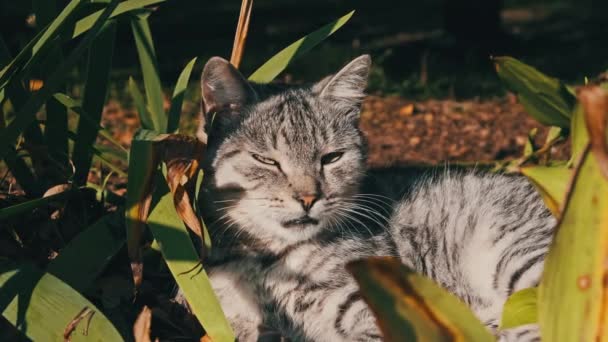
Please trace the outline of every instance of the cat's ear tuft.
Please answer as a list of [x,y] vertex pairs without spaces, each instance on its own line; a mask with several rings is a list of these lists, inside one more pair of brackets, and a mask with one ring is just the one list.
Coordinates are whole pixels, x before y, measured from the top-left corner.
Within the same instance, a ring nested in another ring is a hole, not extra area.
[[204,113],[219,112],[223,109],[233,106],[242,106],[248,103],[254,102],[257,98],[256,93],[244,77],[229,62],[222,58],[218,57],[212,57],[206,64],[201,76],[201,87]]
[[330,98],[336,100],[341,101],[350,106],[359,106],[365,97],[365,91],[371,66],[371,57],[368,55],[362,55],[352,61],[344,67],[336,74],[325,78],[313,86],[313,91],[319,94],[320,97]]

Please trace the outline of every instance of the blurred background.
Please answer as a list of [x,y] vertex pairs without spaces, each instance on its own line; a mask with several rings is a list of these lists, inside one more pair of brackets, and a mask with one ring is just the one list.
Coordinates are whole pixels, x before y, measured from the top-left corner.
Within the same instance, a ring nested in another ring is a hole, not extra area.
[[[327,40],[293,63],[278,79],[290,83],[311,82],[337,70],[352,58],[364,53],[370,53],[375,61],[368,89],[373,96],[365,103],[362,124],[371,144],[370,166],[383,166],[450,161],[485,161],[509,158],[520,154],[531,129],[538,128],[537,141],[544,139],[547,130],[526,115],[515,99],[507,93],[496,75],[490,56],[508,55],[515,57],[547,74],[574,85],[599,77],[608,69],[608,46],[605,42],[608,30],[605,20],[608,4],[605,0],[446,0],[410,1],[384,0],[366,1],[322,0],[298,1],[256,0],[253,5],[248,37],[240,70],[246,76],[290,43],[352,10],[357,11],[350,21]],[[212,56],[230,57],[241,1],[170,0],[158,5],[149,19],[157,53],[160,74],[166,93],[170,93],[180,71],[189,60],[196,56],[201,57],[195,67],[184,108],[182,129],[192,131],[196,124],[199,98],[197,80],[205,60]],[[110,98],[104,114],[105,126],[112,128],[119,139],[127,146],[138,124],[127,88],[128,76],[141,80],[141,71],[129,24],[119,25],[111,78]],[[4,1],[0,2],[0,32],[11,50],[16,51],[34,36],[36,29],[29,1]],[[71,75],[71,94],[78,98],[85,68],[85,61]]]
[[[335,70],[351,58],[363,53],[372,53],[376,68],[370,89],[383,94],[398,94],[409,97],[449,97],[463,98],[500,94],[501,90],[489,59],[490,55],[511,55],[533,65],[546,73],[571,82],[581,82],[585,76],[592,77],[608,68],[606,37],[608,30],[605,20],[608,2],[601,0],[440,0],[414,1],[384,0],[367,1],[321,0],[298,1],[287,0],[255,0],[253,7],[248,39],[242,65],[243,73],[247,75],[278,51],[300,37],[354,9],[356,13],[350,22],[325,43],[291,66],[283,78],[294,81],[312,81]],[[150,19],[163,80],[173,80],[186,62],[194,56],[206,58],[217,55],[229,58],[240,6],[240,1],[171,0],[161,4]],[[16,49],[32,38],[35,31],[27,22],[32,6],[30,2],[1,0],[0,5],[0,31],[11,48]],[[119,30],[114,67],[114,79],[120,80],[140,72],[128,25],[122,25]]]

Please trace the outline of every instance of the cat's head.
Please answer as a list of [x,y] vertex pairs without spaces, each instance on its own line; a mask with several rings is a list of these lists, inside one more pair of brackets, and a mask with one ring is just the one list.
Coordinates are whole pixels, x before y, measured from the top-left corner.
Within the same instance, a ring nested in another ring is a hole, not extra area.
[[[371,59],[366,55],[355,59],[334,75],[329,76],[310,86],[286,88],[278,91],[251,84],[228,62],[220,58],[212,58],[205,66],[201,80],[204,118],[208,129],[213,121],[209,142],[210,171],[206,175],[210,190],[206,200],[214,203],[200,204],[213,209],[223,224],[244,231],[245,235],[281,248],[312,237],[325,229],[334,229],[352,210],[352,196],[356,194],[365,171],[366,152],[365,143],[358,127],[361,103],[364,99]],[[206,141],[206,131],[201,129],[198,137]]]

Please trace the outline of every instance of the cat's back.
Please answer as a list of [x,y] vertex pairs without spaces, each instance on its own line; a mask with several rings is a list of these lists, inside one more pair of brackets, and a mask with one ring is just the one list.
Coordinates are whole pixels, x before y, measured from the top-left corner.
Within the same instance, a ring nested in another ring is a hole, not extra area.
[[543,260],[552,238],[555,221],[532,185],[524,177],[474,172],[456,172],[446,171],[441,174],[419,181],[396,207],[391,223],[391,234],[403,261],[418,271],[427,275],[471,305],[483,320],[485,310],[495,310],[490,303],[496,303],[496,297],[504,297],[518,289],[534,286],[539,279]]

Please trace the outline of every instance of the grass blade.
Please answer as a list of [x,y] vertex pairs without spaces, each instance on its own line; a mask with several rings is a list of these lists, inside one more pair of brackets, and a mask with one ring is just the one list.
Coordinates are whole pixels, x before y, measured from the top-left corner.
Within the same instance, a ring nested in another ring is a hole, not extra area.
[[[120,3],[112,13],[109,18],[114,18],[122,14],[127,13],[131,11],[137,10],[148,6],[164,2],[167,0],[128,0]],[[90,29],[101,14],[103,10],[98,10],[100,11],[95,12],[80,20],[76,23],[73,31],[72,38],[76,38]]]
[[140,91],[136,81],[131,77],[129,77],[128,84],[128,89],[131,96],[133,100],[139,116],[142,128],[146,130],[154,130],[155,124],[152,116],[146,107],[144,99],[142,94]]
[[191,307],[193,312],[201,323],[211,340],[219,342],[228,341],[234,341],[234,336],[231,328],[224,316],[222,309],[212,289],[207,275],[201,264],[186,227],[176,211],[173,202],[173,196],[164,181],[159,180],[154,198],[161,198],[152,210],[148,220],[148,224],[156,240],[160,246],[164,259]]
[[51,261],[47,267],[47,271],[63,281],[79,292],[83,292],[88,289],[110,260],[119,250],[125,243],[125,233],[123,225],[123,212],[113,212],[103,217],[79,234],[64,247],[56,258]]
[[132,269],[134,283],[137,288],[142,282],[143,271],[141,244],[145,227],[145,221],[148,215],[151,201],[155,175],[158,168],[158,159],[155,153],[152,143],[157,136],[156,132],[147,130],[139,130],[135,135],[132,142],[129,161],[127,192],[125,217],[126,225],[127,247]]
[[19,109],[14,120],[4,129],[0,130],[0,158],[3,158],[6,154],[10,145],[14,142],[19,135],[35,118],[36,113],[45,101],[52,96],[65,77],[81,55],[90,44],[99,32],[109,16],[116,6],[118,1],[114,0],[105,8],[103,13],[93,27],[78,45],[57,68],[48,79],[45,86],[27,100],[23,107]]
[[298,40],[287,47],[268,60],[268,61],[254,72],[249,78],[250,81],[261,83],[269,83],[276,77],[294,60],[298,58],[331,35],[345,24],[353,15],[354,11],[351,12]]
[[346,267],[354,276],[358,283],[363,296],[378,319],[378,324],[383,333],[385,341],[405,341],[409,340],[430,341],[494,341],[495,339],[464,303],[426,277],[417,274],[400,263],[399,259],[384,257],[377,257],[356,261],[351,263]]
[[113,54],[114,43],[116,34],[117,24],[114,20],[110,20],[100,32],[97,38],[91,45],[87,70],[87,75],[82,104],[82,108],[94,125],[84,120],[80,120],[78,125],[74,148],[72,157],[75,169],[74,180],[78,186],[86,184],[89,170],[93,156],[92,157],[91,149],[97,137],[99,124],[108,92]]
[[72,191],[77,191],[75,190],[71,190],[62,192],[49,196],[31,200],[18,204],[8,207],[0,209],[0,220],[8,219],[16,216],[23,215],[31,211],[36,208],[40,207],[49,203],[53,201],[62,200],[70,195]]
[[[67,177],[66,170],[68,170],[69,157],[68,154],[68,121],[67,110],[59,103],[55,99],[51,98],[46,103],[46,125],[44,134],[45,138],[45,144],[48,150],[49,158],[55,160],[57,163],[55,168],[59,168],[55,173],[63,183]],[[37,24],[41,27],[45,27],[51,23],[57,14],[57,9],[55,1],[37,0],[33,0],[33,6]],[[50,47],[50,51],[43,62],[34,67],[40,69],[41,75],[47,75],[49,71],[63,59],[63,52],[60,44],[53,44],[56,46]],[[61,41],[61,33],[59,33],[57,40]]]
[[[4,261],[0,266],[0,310],[6,319],[29,338],[34,341],[122,341],[123,338],[102,312],[84,297],[69,286],[49,273],[45,273],[30,265],[12,265]],[[79,329],[69,329],[70,323],[75,322],[80,317],[82,321],[76,324]]]
[[147,101],[147,108],[150,114],[153,129],[160,133],[165,133],[167,126],[167,119],[163,104],[163,94],[157,65],[157,61],[151,33],[147,17],[147,15],[136,15],[131,18],[131,26],[142,71],[146,99]]
[[120,152],[120,160],[127,162],[128,158],[128,152],[117,140],[113,138],[112,134],[105,128],[101,126],[91,118],[89,116],[81,107],[81,103],[78,101],[73,99],[66,95],[61,93],[58,93],[52,96],[67,108],[71,110],[75,113],[79,115],[81,121],[95,128],[100,136],[107,140],[115,146]]
[[169,112],[168,117],[167,131],[170,133],[175,133],[179,126],[179,118],[180,120],[182,106],[185,93],[192,70],[196,62],[197,58],[193,58],[185,67],[181,73],[178,79],[175,87],[172,98]]

